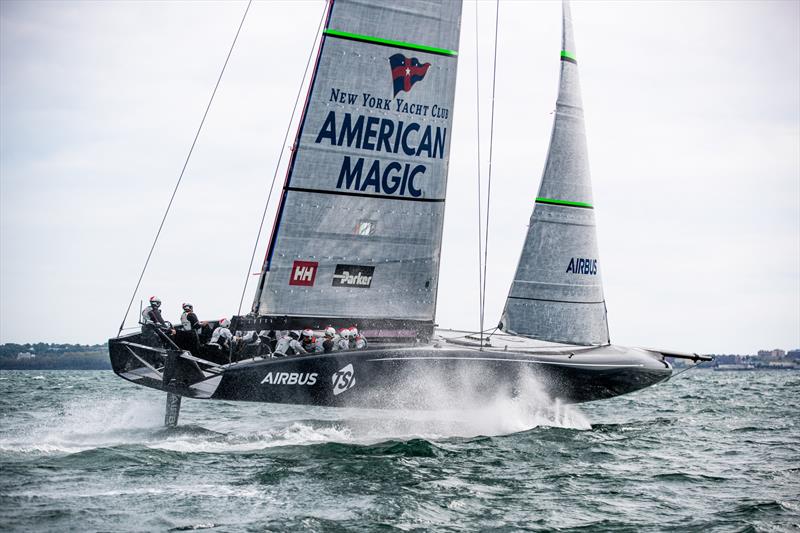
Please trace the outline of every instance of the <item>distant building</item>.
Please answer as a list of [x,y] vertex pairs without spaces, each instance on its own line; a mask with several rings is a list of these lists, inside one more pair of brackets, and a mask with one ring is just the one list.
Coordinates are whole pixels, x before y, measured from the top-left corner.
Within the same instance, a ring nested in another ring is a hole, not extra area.
[[16,359],[19,360],[24,360],[35,359],[35,353],[29,352],[19,352],[17,355]]
[[783,359],[786,355],[785,351],[781,349],[775,349],[771,350],[758,350],[758,358],[767,361]]

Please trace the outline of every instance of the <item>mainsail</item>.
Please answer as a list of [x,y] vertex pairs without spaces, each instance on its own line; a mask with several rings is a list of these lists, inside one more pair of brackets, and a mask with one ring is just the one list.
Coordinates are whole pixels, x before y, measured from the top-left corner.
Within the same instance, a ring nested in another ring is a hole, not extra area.
[[505,331],[549,341],[584,345],[609,343],[609,339],[598,252],[581,96],[569,4],[566,0],[563,4],[563,27],[560,82],[550,146],[540,187],[535,203],[522,253],[501,320],[502,327]]
[[461,9],[461,0],[427,1],[336,0],[331,3],[307,102],[294,146],[276,220],[252,311],[262,317],[315,317],[321,320],[371,317],[432,325],[435,311],[454,98]]

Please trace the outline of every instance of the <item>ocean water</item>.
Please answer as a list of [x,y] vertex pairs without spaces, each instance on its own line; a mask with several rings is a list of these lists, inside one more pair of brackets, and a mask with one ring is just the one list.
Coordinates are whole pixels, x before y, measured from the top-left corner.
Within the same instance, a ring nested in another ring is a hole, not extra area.
[[0,371],[0,531],[172,531],[202,529],[217,531],[488,531],[797,531],[800,527],[800,372],[720,372],[693,370],[658,386],[627,396],[580,406],[565,406],[533,392],[514,399],[495,399],[491,404],[467,411],[411,412],[354,410],[184,400],[179,428],[163,429],[164,394],[137,387],[103,371]]

